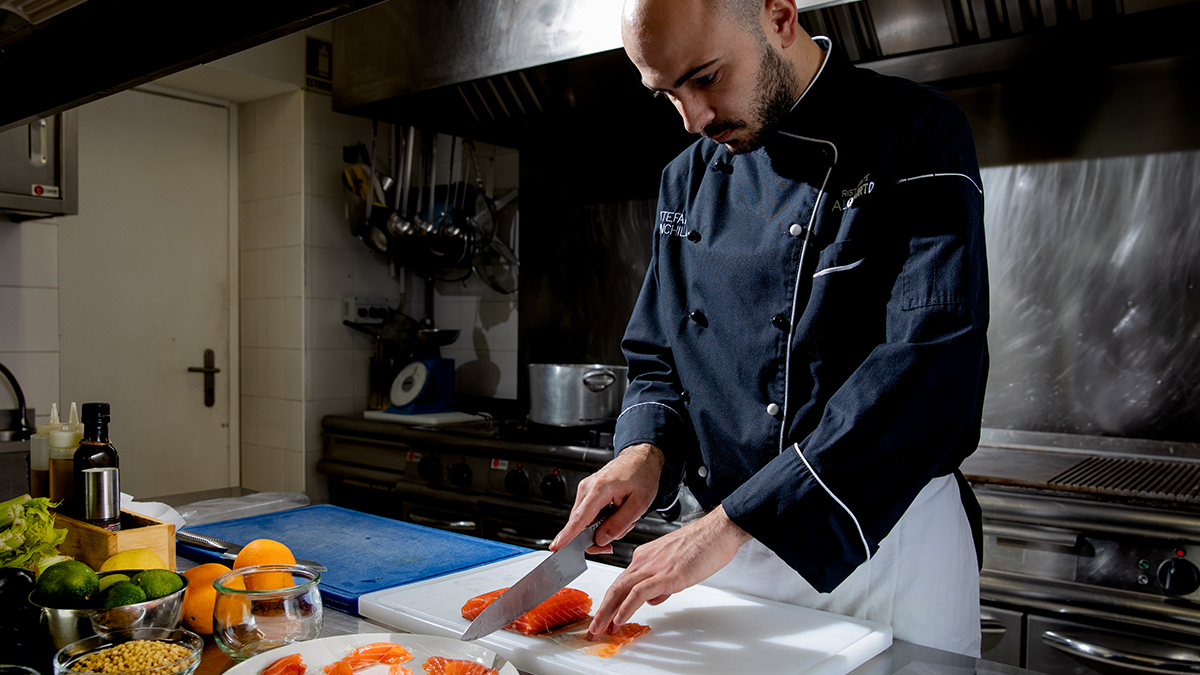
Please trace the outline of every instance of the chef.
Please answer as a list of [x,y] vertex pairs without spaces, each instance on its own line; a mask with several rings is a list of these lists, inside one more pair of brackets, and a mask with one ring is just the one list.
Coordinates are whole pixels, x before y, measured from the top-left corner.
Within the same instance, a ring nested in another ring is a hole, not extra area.
[[667,508],[686,485],[707,513],[678,530],[640,547],[599,605],[590,632],[613,630],[645,603],[655,605],[698,582],[781,601],[888,623],[897,639],[971,655],[979,655],[979,509],[957,468],[977,445],[987,364],[988,297],[981,182],[971,133],[963,113],[946,97],[928,87],[855,67],[837,55],[828,37],[810,37],[799,25],[794,0],[627,0],[621,20],[625,50],[649,90],[673,103],[688,130],[703,136],[663,170],[650,267],[623,340],[630,380],[615,434],[616,459],[580,484],[570,520],[550,547],[558,550],[611,503],[619,508],[597,531],[592,553],[607,552],[650,507]]

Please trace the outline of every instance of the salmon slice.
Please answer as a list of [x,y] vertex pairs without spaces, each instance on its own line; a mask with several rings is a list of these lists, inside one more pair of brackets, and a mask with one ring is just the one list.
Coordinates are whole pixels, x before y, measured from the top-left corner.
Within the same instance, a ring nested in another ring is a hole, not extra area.
[[261,675],[304,675],[307,667],[303,662],[299,653],[295,653],[278,659],[263,669]]
[[612,634],[605,633],[598,637],[597,641],[590,647],[585,648],[583,652],[597,656],[607,658],[616,654],[622,647],[650,631],[650,626],[633,623],[625,623],[619,627],[616,633]]
[[389,666],[389,675],[413,675],[412,670],[409,668],[401,666],[397,664],[393,664]]
[[[570,588],[564,588],[539,605],[508,625],[505,629],[527,635],[535,635],[580,619],[588,615],[592,606],[592,600],[585,592]],[[470,598],[462,608],[462,617],[472,621],[488,606],[508,589],[504,588]]]
[[449,659],[438,656],[433,656],[426,660],[423,665],[426,675],[499,675],[499,672],[474,661]]
[[373,643],[359,648],[342,659],[324,667],[325,675],[350,675],[378,663],[397,664],[405,662],[415,658],[405,648],[400,645],[392,643]]

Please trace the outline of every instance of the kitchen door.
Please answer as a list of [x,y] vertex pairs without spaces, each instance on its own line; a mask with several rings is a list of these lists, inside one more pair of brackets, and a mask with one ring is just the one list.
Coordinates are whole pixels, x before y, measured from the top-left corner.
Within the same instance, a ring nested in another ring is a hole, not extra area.
[[[60,383],[63,402],[107,401],[112,404],[111,439],[120,456],[121,489],[138,499],[238,485],[238,442],[231,429],[231,397],[237,395],[236,358],[231,366],[231,289],[231,198],[230,108],[132,89],[88,104],[79,109],[79,215],[60,219]],[[205,368],[208,349],[214,374],[188,370]],[[209,396],[205,386],[210,374],[213,385]]]

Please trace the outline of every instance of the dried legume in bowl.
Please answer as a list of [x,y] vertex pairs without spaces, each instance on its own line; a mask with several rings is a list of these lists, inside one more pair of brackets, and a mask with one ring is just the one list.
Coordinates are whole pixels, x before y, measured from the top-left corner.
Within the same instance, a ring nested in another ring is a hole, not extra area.
[[140,628],[109,633],[84,639],[66,646],[57,653],[54,660],[55,675],[191,675],[200,662],[204,642],[198,635],[182,629]]

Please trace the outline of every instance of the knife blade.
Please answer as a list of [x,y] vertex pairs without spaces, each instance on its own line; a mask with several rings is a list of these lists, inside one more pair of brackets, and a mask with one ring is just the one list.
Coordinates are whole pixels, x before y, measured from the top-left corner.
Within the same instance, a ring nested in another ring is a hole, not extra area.
[[[214,551],[220,552],[220,557],[229,560],[235,560],[238,553],[242,550],[243,546],[210,535],[181,530],[176,530],[176,536],[177,540],[189,545]],[[311,560],[296,558],[296,564],[307,567],[317,572],[326,572],[329,570],[323,565]]]
[[477,616],[461,637],[461,641],[470,641],[483,637],[503,628],[548,599],[586,571],[585,550],[594,543],[594,537],[598,527],[617,509],[611,505],[603,509],[595,521],[581,532],[568,544],[554,553],[518,581]]

